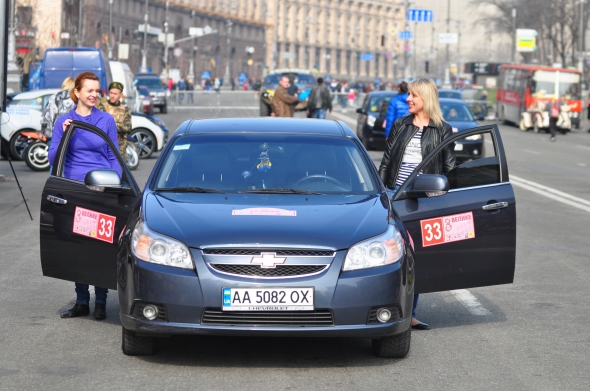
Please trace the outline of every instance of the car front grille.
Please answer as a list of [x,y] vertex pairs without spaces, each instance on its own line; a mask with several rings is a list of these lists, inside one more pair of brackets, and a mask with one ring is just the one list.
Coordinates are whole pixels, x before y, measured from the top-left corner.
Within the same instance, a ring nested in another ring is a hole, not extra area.
[[210,248],[202,250],[203,254],[208,255],[234,255],[238,256],[242,255],[247,256],[254,256],[261,255],[261,253],[276,253],[277,256],[304,257],[333,257],[336,253],[331,250],[307,249],[264,249],[230,248],[232,249],[224,248]]
[[263,268],[258,265],[245,265],[209,263],[210,267],[219,272],[236,276],[269,278],[278,277],[299,277],[317,274],[323,271],[329,267],[329,265],[278,265],[274,268]]
[[334,321],[332,311],[325,309],[309,311],[283,311],[271,312],[237,311],[223,311],[218,308],[206,308],[203,313],[201,324],[214,325],[243,326],[295,326],[299,327],[306,326],[334,326]]

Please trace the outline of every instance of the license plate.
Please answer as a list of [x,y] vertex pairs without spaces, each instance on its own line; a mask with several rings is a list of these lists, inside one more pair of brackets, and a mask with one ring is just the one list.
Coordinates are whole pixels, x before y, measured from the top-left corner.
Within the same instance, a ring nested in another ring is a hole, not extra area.
[[222,288],[222,309],[225,311],[303,311],[314,310],[314,287],[308,287],[306,288]]
[[463,149],[463,144],[456,143],[455,146],[454,150],[457,151],[462,151]]

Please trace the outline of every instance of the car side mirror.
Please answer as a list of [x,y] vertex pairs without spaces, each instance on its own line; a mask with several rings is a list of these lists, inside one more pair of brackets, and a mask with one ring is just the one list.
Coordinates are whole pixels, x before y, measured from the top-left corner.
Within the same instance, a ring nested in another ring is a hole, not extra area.
[[357,108],[356,111],[356,113],[361,114],[366,114],[362,108]]
[[117,171],[109,169],[100,169],[96,170],[92,170],[87,173],[85,177],[84,183],[88,189],[99,192],[112,193],[117,193],[121,192],[123,188],[119,174]]
[[446,194],[450,188],[448,180],[444,175],[438,175],[424,174],[422,175],[418,175],[410,186],[409,190],[406,190],[406,193],[409,198],[415,198],[436,197],[441,196]]

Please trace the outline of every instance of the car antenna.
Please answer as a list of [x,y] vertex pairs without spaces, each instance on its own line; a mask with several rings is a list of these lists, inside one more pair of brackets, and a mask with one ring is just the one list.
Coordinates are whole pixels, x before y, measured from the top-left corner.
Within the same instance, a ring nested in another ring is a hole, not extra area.
[[[6,0],[0,0],[0,8],[2,8],[0,15],[4,16],[3,25],[0,29],[0,113],[2,113],[6,107],[7,83],[7,71],[8,33],[9,16],[8,9],[8,4]],[[6,141],[0,136],[1,141],[0,144],[0,152],[3,148],[6,152],[7,158],[26,207],[32,221],[33,219],[31,213],[16,174],[14,170],[10,156],[10,150],[6,148]],[[2,121],[0,118],[0,126],[2,126]]]

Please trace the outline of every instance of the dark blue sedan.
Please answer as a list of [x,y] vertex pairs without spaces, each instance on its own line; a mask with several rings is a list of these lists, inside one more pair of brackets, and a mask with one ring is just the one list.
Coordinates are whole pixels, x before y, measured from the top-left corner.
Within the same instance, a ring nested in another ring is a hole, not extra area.
[[[74,121],[61,142],[51,174],[43,190],[40,221],[41,264],[45,276],[117,289],[122,330],[122,350],[127,355],[153,354],[157,337],[184,334],[239,336],[356,337],[372,339],[372,352],[381,357],[405,357],[410,347],[413,294],[509,283],[514,277],[516,220],[515,201],[499,131],[495,125],[469,130],[445,140],[417,168],[391,200],[387,194],[372,160],[354,133],[343,122],[269,118],[188,120],[179,127],[158,159],[143,192],[118,155],[118,149],[98,128]],[[84,183],[64,178],[64,155],[73,132],[91,132],[103,138],[120,160],[123,171],[122,178],[113,170],[97,169],[87,173]],[[446,175],[419,175],[424,165],[444,148],[462,137],[486,134],[496,144],[495,154],[457,167]]]
[[[477,122],[471,110],[467,104],[461,100],[442,98],[439,99],[441,111],[443,115],[444,120],[450,124],[453,128],[453,132],[460,132],[480,126]],[[484,140],[482,135],[475,135],[458,140],[455,145],[455,150],[457,161],[462,162],[481,157],[485,155],[485,147]]]

